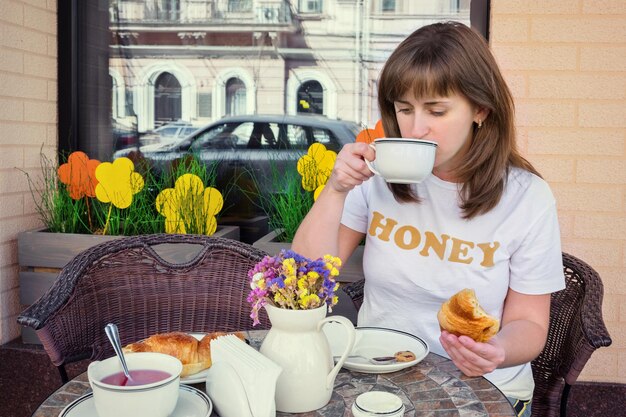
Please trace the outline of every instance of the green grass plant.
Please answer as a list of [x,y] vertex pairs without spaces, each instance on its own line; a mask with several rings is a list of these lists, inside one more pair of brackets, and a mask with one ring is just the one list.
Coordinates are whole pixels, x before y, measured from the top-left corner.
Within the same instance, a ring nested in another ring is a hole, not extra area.
[[292,242],[298,227],[314,203],[313,192],[305,191],[302,187],[302,178],[297,171],[295,162],[284,169],[279,169],[274,160],[270,162],[269,178],[260,178],[253,172],[249,173],[255,184],[256,190],[263,189],[261,181],[266,181],[272,191],[268,193],[252,192],[245,192],[251,202],[261,208],[268,217],[268,225],[271,230],[283,229],[281,239],[286,242]]
[[57,173],[58,164],[40,151],[41,170],[39,176],[32,176],[27,172],[23,171],[27,178],[31,194],[34,201],[36,210],[45,226],[50,232],[69,233],[89,233],[89,226],[86,215],[88,208],[84,199],[72,200],[64,184],[59,181]]
[[[141,173],[144,179],[144,188],[133,196],[133,201],[128,208],[120,209],[107,203],[103,203],[95,198],[83,198],[76,200],[71,198],[65,185],[58,179],[57,170],[60,165],[40,152],[41,175],[32,176],[25,172],[38,214],[47,231],[58,233],[102,234],[106,227],[106,235],[135,235],[161,233],[165,233],[165,218],[157,210],[155,202],[158,194],[166,188],[173,188],[177,178],[187,172],[199,176],[205,187],[214,186],[216,181],[216,165],[207,166],[192,155],[173,162],[167,172],[157,174],[145,160],[133,158],[137,172]],[[188,219],[189,224],[205,224],[198,219]],[[202,215],[201,211],[191,211],[187,216]],[[200,232],[199,228],[187,228],[188,233]],[[62,163],[66,162],[67,157],[61,157]]]

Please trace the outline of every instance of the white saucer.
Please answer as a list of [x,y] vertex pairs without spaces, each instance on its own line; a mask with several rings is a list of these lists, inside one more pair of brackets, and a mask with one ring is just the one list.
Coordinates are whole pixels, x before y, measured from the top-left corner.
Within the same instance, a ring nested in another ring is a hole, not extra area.
[[[357,327],[355,343],[350,355],[359,355],[369,358],[383,356],[391,356],[400,351],[412,351],[417,359],[407,362],[397,362],[389,364],[373,364],[362,358],[347,358],[343,365],[344,368],[354,371],[379,374],[394,372],[415,365],[427,356],[429,348],[426,342],[418,337],[398,330],[373,327]],[[333,356],[341,355],[345,349],[347,343],[346,334],[339,323],[330,322],[322,328],[328,340]]]
[[[180,391],[178,401],[176,407],[170,417],[210,417],[213,407],[211,400],[205,393],[195,388],[184,385],[180,385]],[[78,398],[64,408],[58,417],[93,417],[97,416],[92,391]]]

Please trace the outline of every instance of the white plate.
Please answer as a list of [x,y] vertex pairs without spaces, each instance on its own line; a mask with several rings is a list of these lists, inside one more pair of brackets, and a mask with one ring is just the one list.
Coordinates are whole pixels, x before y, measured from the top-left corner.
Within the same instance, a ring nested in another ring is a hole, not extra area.
[[[389,364],[373,364],[362,358],[347,358],[342,367],[357,372],[380,374],[394,372],[415,365],[427,356],[429,348],[426,342],[419,337],[397,330],[373,327],[357,327],[355,344],[350,355],[360,355],[366,357],[392,356],[399,351],[412,351],[417,358],[409,362],[397,362]],[[333,356],[340,356],[345,349],[347,343],[345,329],[338,323],[330,322],[322,328],[328,340]]]
[[[211,400],[205,393],[192,387],[184,385],[180,385],[180,391],[178,401],[176,407],[170,417],[210,417],[213,407]],[[92,391],[78,398],[64,408],[58,417],[93,417],[97,416]]]
[[[190,384],[201,383],[205,382],[209,367],[197,373],[189,375],[179,380],[183,384]],[[199,341],[207,334],[205,333],[188,333]]]

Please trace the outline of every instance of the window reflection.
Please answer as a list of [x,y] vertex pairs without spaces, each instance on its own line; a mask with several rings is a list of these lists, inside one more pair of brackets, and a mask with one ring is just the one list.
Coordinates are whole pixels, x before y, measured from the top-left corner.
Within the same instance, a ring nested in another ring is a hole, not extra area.
[[246,110],[246,88],[244,83],[239,78],[230,78],[226,84],[226,114],[232,116],[245,114]]
[[181,86],[177,79],[170,73],[165,72],[160,74],[155,83],[154,94],[155,126],[159,126],[170,121],[175,121],[181,119]]

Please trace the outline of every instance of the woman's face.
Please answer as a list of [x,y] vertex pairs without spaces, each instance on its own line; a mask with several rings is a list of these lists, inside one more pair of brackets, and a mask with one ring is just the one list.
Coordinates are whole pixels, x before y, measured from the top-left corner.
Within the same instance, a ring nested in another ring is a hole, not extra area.
[[454,181],[454,171],[468,150],[472,140],[473,123],[482,118],[481,112],[474,108],[464,96],[455,94],[445,97],[423,97],[417,100],[410,92],[394,102],[396,117],[402,137],[429,140],[438,144],[434,166],[433,174],[443,180]]

